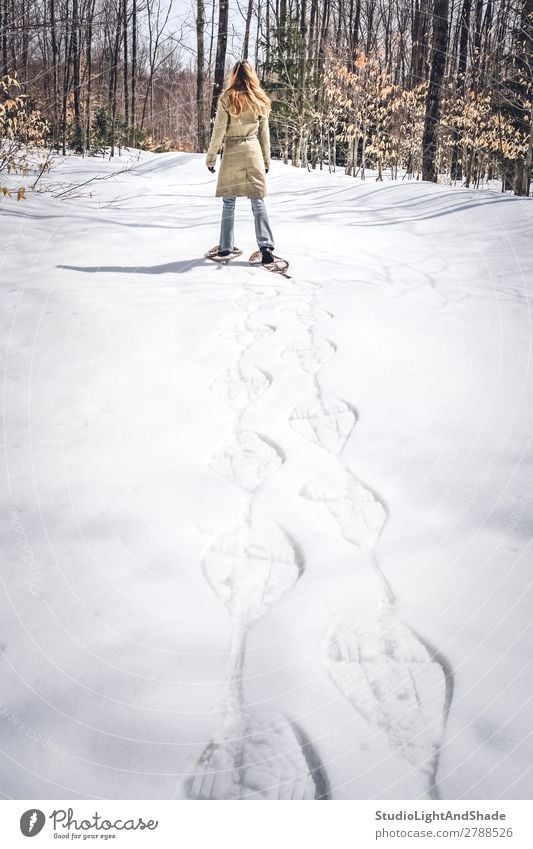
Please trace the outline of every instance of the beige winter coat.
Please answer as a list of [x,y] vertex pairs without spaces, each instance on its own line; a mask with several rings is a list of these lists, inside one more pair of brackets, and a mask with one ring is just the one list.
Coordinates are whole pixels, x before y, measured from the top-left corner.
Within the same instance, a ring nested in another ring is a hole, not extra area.
[[265,197],[266,191],[265,170],[270,165],[270,146],[268,116],[264,114],[256,118],[251,110],[245,110],[237,117],[231,116],[227,110],[228,101],[226,95],[222,94],[219,98],[214,126],[207,154],[206,163],[208,167],[215,167],[217,154],[223,143],[223,153],[217,182],[216,197],[238,196],[252,198]]

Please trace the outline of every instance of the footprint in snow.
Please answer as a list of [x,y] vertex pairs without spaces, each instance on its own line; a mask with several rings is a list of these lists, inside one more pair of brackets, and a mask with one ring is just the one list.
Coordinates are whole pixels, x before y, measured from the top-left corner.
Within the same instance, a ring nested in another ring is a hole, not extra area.
[[220,332],[220,336],[234,342],[240,346],[248,346],[272,334],[276,329],[275,327],[268,325],[244,321],[233,324],[228,328]]
[[345,697],[370,725],[381,730],[396,750],[414,767],[434,782],[439,750],[443,734],[446,714],[447,687],[445,670],[414,633],[390,614],[380,617],[375,626],[363,629],[346,622],[334,628],[327,637],[323,650],[323,661],[333,680]]
[[333,314],[320,308],[320,307],[312,303],[311,304],[295,307],[288,307],[282,311],[294,315],[300,323],[309,328],[315,324],[334,318]]
[[374,548],[387,517],[384,507],[374,494],[350,473],[343,469],[338,469],[327,475],[319,475],[307,482],[301,490],[301,496],[312,501],[324,504],[337,523],[346,540],[369,551]]
[[218,800],[308,800],[328,798],[327,782],[313,746],[302,738],[296,726],[281,714],[272,712],[251,713],[246,711],[233,719],[226,739],[209,743],[200,758],[195,776],[189,782],[187,790],[189,799]]
[[214,392],[234,409],[243,410],[266,390],[271,382],[271,378],[259,369],[245,364],[238,363],[226,370],[213,381],[211,388]]
[[292,428],[302,436],[319,445],[334,455],[339,454],[342,450],[357,420],[357,414],[347,403],[339,399],[321,397],[320,400],[308,405],[300,405],[293,410],[289,418]]
[[332,356],[336,349],[334,344],[325,339],[321,338],[308,337],[306,340],[292,342],[282,351],[282,357],[286,360],[295,364],[310,374],[315,374],[330,357]]
[[209,464],[212,469],[222,476],[227,478],[237,485],[251,491],[257,489],[267,477],[280,468],[284,461],[280,451],[270,443],[252,432],[240,431],[212,457]]
[[258,289],[245,287],[245,291],[243,293],[235,302],[244,312],[252,312],[270,301],[280,294],[280,290],[276,289]]
[[204,570],[207,579],[214,591],[225,605],[233,619],[242,622],[251,622],[268,611],[295,583],[303,571],[303,566],[295,549],[288,537],[278,526],[271,522],[254,521],[236,526],[217,538],[210,547],[204,559]]

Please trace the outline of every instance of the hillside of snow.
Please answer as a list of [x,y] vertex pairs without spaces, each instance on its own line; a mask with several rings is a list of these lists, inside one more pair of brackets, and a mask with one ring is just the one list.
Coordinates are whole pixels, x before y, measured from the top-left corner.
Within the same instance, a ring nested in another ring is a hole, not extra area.
[[532,449],[533,407],[531,396],[532,200],[418,182],[361,182],[340,174],[308,173],[274,161],[268,177],[267,205],[278,254],[290,260],[289,280],[246,262],[256,247],[249,201],[237,201],[236,240],[244,255],[223,268],[202,257],[217,242],[221,202],[201,154],[127,154],[113,161],[67,157],[44,179],[63,197],[32,193],[25,201],[0,202],[2,399],[0,790],[5,798],[521,799],[531,797],[530,678]]

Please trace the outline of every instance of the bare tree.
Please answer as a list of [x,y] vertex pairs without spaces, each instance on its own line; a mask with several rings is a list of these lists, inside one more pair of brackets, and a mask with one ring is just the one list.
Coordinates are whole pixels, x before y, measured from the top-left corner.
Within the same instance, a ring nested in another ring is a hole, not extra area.
[[204,0],[197,0],[196,36],[197,52],[196,100],[197,106],[197,151],[204,152],[206,145],[206,132],[205,111],[206,89],[205,46],[204,47],[205,24],[205,9]]
[[211,119],[214,119],[216,111],[218,98],[223,88],[225,73],[225,65],[227,46],[228,24],[229,0],[219,0],[219,15],[218,24],[217,45],[214,74],[214,81],[211,105]]
[[248,4],[245,21],[245,30],[242,51],[242,58],[248,58],[251,23],[253,12],[253,0],[248,0]]
[[131,69],[131,129],[130,142],[132,145],[135,141],[136,135],[135,131],[136,127],[137,71],[137,50],[138,46],[137,42],[138,38],[137,25],[137,0],[132,0],[132,14],[131,18],[132,22],[132,46]]
[[[456,82],[456,91],[460,98],[464,95],[465,87],[468,53],[469,34],[472,0],[463,0],[459,26],[460,35],[459,48],[459,55]],[[462,164],[459,158],[460,139],[461,135],[460,131],[456,127],[453,134],[453,147],[451,169],[451,176],[452,180],[462,180]]]
[[441,89],[445,70],[448,39],[448,0],[435,0],[433,15],[433,30],[431,60],[431,67],[426,105],[424,130],[422,144],[422,179],[436,182],[438,174],[436,164],[438,124],[441,100]]

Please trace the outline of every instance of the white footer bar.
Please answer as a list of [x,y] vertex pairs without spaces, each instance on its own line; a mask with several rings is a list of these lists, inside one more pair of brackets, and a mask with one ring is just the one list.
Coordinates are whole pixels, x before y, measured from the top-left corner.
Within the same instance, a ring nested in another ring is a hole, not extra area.
[[338,801],[321,804],[310,802],[215,801],[211,802],[158,800],[9,800],[0,802],[0,831],[4,847],[45,847],[69,844],[126,847],[185,847],[189,849],[209,849],[229,847],[233,849],[351,849],[365,849],[369,847],[423,849],[454,847],[497,847],[501,849],[528,849],[533,846],[532,805],[530,801],[448,801],[430,802],[408,801]]

